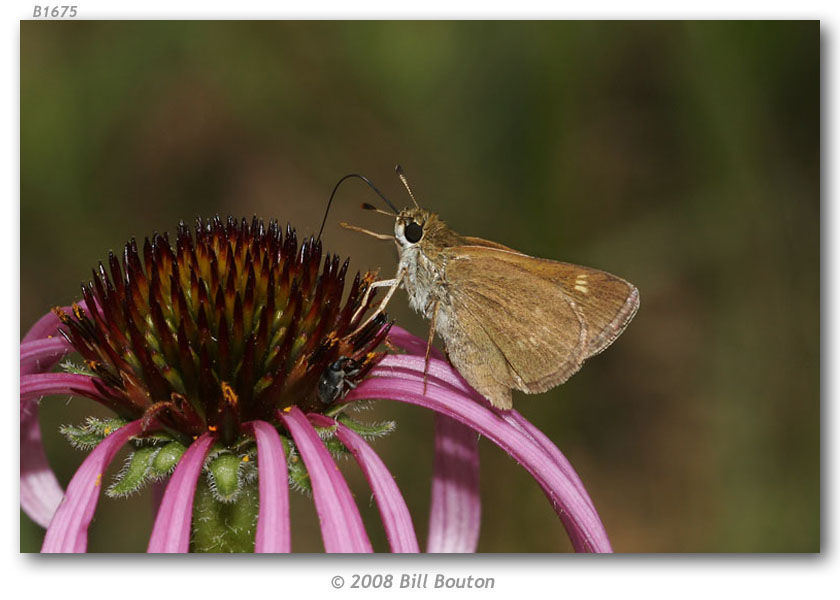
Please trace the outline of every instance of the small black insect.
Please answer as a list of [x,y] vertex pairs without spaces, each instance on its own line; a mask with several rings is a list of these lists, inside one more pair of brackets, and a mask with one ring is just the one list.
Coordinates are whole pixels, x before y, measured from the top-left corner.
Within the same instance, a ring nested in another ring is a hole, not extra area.
[[318,396],[321,402],[326,405],[331,404],[342,397],[348,391],[355,388],[357,384],[349,379],[359,373],[361,369],[361,364],[357,361],[348,357],[342,357],[328,365],[323,372],[318,383]]

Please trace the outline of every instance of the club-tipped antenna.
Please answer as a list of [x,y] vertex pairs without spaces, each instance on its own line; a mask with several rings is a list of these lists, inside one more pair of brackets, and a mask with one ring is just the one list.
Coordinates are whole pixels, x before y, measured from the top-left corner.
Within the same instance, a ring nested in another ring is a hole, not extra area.
[[344,176],[336,183],[329,198],[318,236],[319,240],[323,231],[335,194],[342,183],[346,180],[352,178],[357,178],[362,180],[394,211],[394,217],[400,212],[396,208],[368,178],[360,174],[353,173]]
[[414,204],[416,208],[420,208],[406,178],[403,168],[398,164],[395,168],[396,173],[400,179],[406,189]]
[[393,218],[397,216],[396,214],[383,210],[369,203],[366,202],[361,204],[361,209],[374,212]]

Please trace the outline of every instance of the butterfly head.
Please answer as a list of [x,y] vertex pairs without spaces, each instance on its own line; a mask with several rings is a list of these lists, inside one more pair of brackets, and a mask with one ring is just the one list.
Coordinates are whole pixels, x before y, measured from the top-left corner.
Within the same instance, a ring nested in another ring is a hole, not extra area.
[[394,231],[397,243],[402,248],[407,248],[420,243],[425,237],[428,231],[433,228],[436,220],[436,216],[423,209],[412,207],[401,210],[396,219]]

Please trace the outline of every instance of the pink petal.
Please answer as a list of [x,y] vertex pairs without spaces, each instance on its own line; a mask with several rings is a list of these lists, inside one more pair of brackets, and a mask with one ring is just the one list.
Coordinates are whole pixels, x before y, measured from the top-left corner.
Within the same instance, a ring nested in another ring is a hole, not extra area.
[[289,490],[287,460],[281,439],[275,428],[265,421],[255,421],[251,423],[256,438],[258,454],[259,492],[259,511],[256,535],[255,553],[288,553],[291,549],[291,541],[289,503]]
[[[568,461],[554,444],[539,430],[515,411],[500,411],[494,408],[464,380],[462,376],[443,360],[431,359],[428,370],[430,381],[436,379],[438,384],[450,389],[465,393],[516,427],[544,450],[546,454],[575,486],[588,503],[597,517],[593,504],[580,479]],[[389,376],[413,380],[424,371],[425,361],[418,356],[403,355],[399,356],[387,356],[378,364],[379,368],[386,369]],[[425,341],[414,336],[401,328],[393,327],[388,337],[392,343],[417,354],[425,353]],[[577,539],[578,533],[573,530],[569,532],[577,546],[586,547],[584,539]],[[543,486],[544,492],[551,498],[552,492]],[[603,528],[598,516],[599,526]]]
[[[489,402],[469,385],[458,372],[445,360],[430,358],[427,374],[429,378],[439,379],[438,384],[443,384],[458,392],[471,397],[476,401],[490,408]],[[423,375],[425,367],[425,359],[419,355],[386,355],[377,365],[377,369],[388,370],[388,374],[398,377],[405,373],[408,379],[414,380],[418,374]]]
[[38,419],[37,400],[45,395],[74,393],[74,390],[90,390],[98,395],[88,376],[59,373],[21,375],[20,392],[20,500],[22,510],[35,522],[44,527],[48,526],[62,498],[64,493],[48,463],[41,439],[41,432]]
[[37,400],[41,397],[47,395],[82,393],[86,395],[100,395],[89,376],[63,373],[21,375],[20,396],[20,437],[21,441],[20,480],[20,489],[21,509],[43,528],[48,525],[64,493],[49,465],[43,447],[37,409]]
[[[427,552],[474,552],[478,541],[481,509],[479,487],[479,465],[476,433],[468,426],[438,413],[436,418],[435,471],[432,488],[432,498]],[[485,406],[490,406],[448,363],[433,357],[428,364],[428,380],[450,387],[454,391],[468,395]],[[384,374],[413,381],[423,372],[426,366],[424,357],[408,355],[390,355],[384,357],[376,367]],[[425,352],[424,342],[400,329],[392,342],[401,347]]]
[[409,511],[393,477],[381,459],[362,437],[341,423],[322,415],[312,414],[308,416],[315,425],[322,427],[336,427],[336,436],[355,457],[371,487],[380,512],[392,553],[419,553],[419,546]]
[[210,433],[205,433],[192,443],[181,458],[166,488],[155,522],[147,550],[150,553],[187,553],[189,549],[193,503],[198,480],[205,458],[215,439]]
[[36,523],[45,529],[49,524],[64,495],[62,489],[49,465],[41,439],[41,432],[38,420],[37,414],[31,414],[20,421],[20,501],[21,509]]
[[465,424],[441,414],[435,414],[435,456],[427,551],[431,553],[470,553],[476,550],[480,528],[481,506],[479,491],[479,459],[476,432]]
[[[406,350],[411,354],[425,357],[427,345],[427,341],[415,336],[399,326],[393,325],[388,333],[387,340],[394,345]],[[430,355],[440,360],[445,360],[443,353],[433,346]]]
[[44,527],[48,526],[62,498],[64,493],[48,463],[43,447],[37,409],[37,399],[46,395],[82,393],[97,396],[98,392],[89,376],[63,373],[40,373],[21,375],[20,394],[20,496],[21,508],[35,522]]
[[510,423],[521,430],[540,446],[557,465],[567,478],[573,483],[580,493],[588,502],[594,511],[594,504],[588,494],[580,478],[568,460],[551,440],[546,435],[523,416],[515,410],[501,411],[500,415]]
[[54,338],[40,339],[20,344],[20,371],[21,375],[49,371],[70,349],[69,343],[62,337],[52,337]]
[[[556,462],[536,443],[493,411],[463,394],[438,385],[430,378],[426,394],[423,393],[423,374],[416,374],[411,382],[407,373],[398,378],[390,377],[391,369],[377,367],[371,373],[374,377],[365,381],[347,396],[346,401],[364,398],[392,399],[426,407],[451,417],[471,427],[494,442],[524,466],[540,484],[564,524],[577,551],[590,552],[611,552],[609,541],[600,519],[588,500],[578,490],[576,485],[558,467]],[[394,359],[412,359],[406,357],[388,357]]]
[[20,382],[21,418],[31,414],[37,414],[37,399],[43,396],[54,395],[71,395],[76,394],[95,398],[100,396],[100,392],[94,384],[94,378],[87,375],[64,373],[41,373],[37,374],[21,375]]
[[372,548],[353,497],[343,476],[317,433],[299,408],[293,407],[287,412],[278,412],[279,417],[291,434],[299,451],[310,476],[315,506],[321,525],[326,552],[372,552]]
[[[43,527],[47,527],[64,495],[64,492],[49,465],[43,446],[36,401],[34,395],[25,402],[21,399],[20,444],[20,507],[34,522]],[[20,372],[22,376],[50,370],[69,351],[69,344],[65,339],[57,334],[57,327],[60,321],[54,314],[48,313],[37,322],[26,335],[20,347]]]
[[[22,343],[58,335],[58,328],[61,324],[60,319],[52,312],[48,312],[33,325],[22,339]],[[72,313],[72,306],[67,306],[60,309],[66,313]],[[79,305],[85,307],[83,300]]]
[[76,472],[68,486],[66,494],[48,528],[42,548],[42,552],[53,553],[85,552],[87,545],[87,532],[95,511],[101,488],[102,477],[117,451],[134,436],[140,432],[142,427],[141,419],[126,425],[107,436],[88,456]]

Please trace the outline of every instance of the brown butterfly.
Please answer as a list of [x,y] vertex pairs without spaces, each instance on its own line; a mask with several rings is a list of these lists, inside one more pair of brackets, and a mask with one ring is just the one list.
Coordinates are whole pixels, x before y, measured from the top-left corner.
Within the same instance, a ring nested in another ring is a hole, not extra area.
[[406,290],[412,308],[431,321],[427,361],[435,331],[443,338],[450,361],[477,391],[499,409],[512,409],[511,389],[538,394],[562,383],[580,368],[584,360],[604,350],[622,333],[639,308],[639,290],[625,280],[605,272],[568,263],[532,257],[497,243],[455,233],[435,214],[419,207],[399,165],[396,171],[415,205],[399,211],[368,182],[393,210],[394,215],[365,203],[363,207],[395,218],[394,236],[379,234],[342,222],[343,227],[395,242],[400,257],[395,278],[373,283],[369,291],[378,286],[390,288],[372,317],[382,312],[398,286]]

